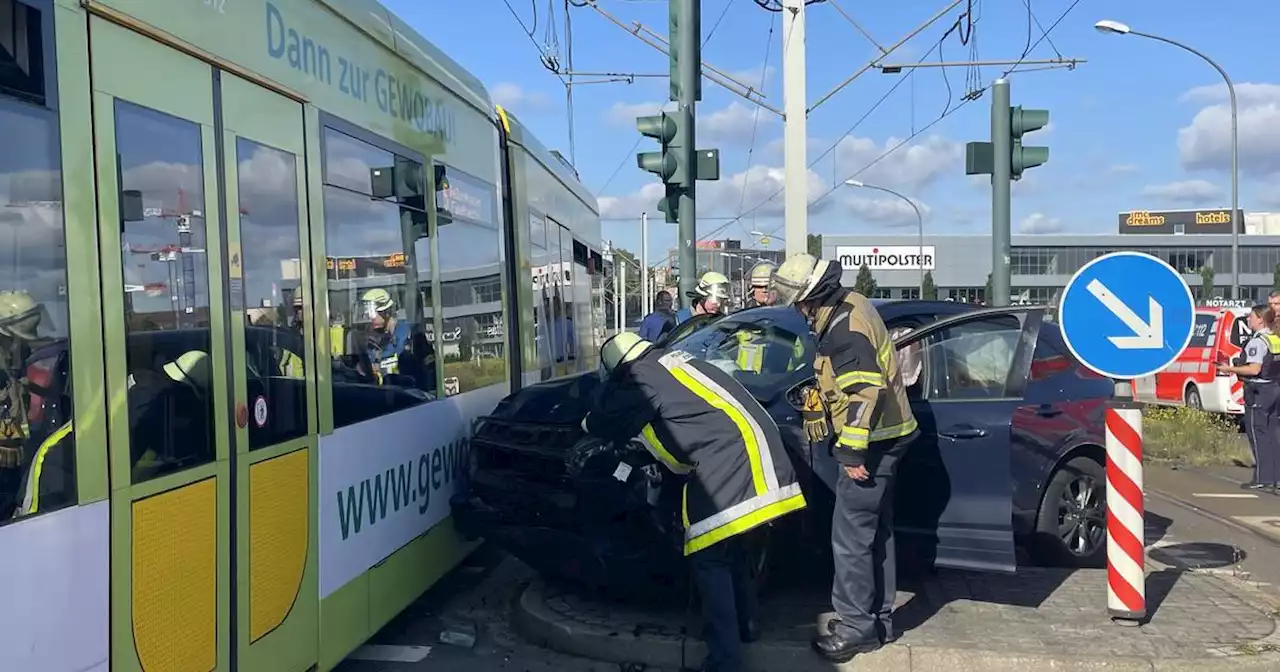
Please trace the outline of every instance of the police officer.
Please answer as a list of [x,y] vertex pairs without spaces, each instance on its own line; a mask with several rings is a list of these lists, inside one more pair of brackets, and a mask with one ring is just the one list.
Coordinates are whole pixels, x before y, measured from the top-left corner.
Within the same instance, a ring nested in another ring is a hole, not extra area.
[[1254,458],[1255,470],[1253,479],[1241,487],[1247,489],[1276,488],[1279,473],[1276,462],[1280,459],[1280,446],[1276,435],[1278,408],[1280,395],[1280,335],[1274,334],[1270,328],[1275,316],[1266,305],[1256,305],[1250,311],[1247,321],[1254,334],[1245,345],[1240,356],[1230,365],[1218,365],[1219,372],[1238,375],[1244,385],[1244,424]]
[[402,375],[414,378],[414,386],[423,391],[434,392],[436,360],[434,349],[425,337],[415,338],[415,331],[412,324],[400,321],[396,316],[396,305],[388,290],[373,287],[360,297],[370,324],[366,349],[375,380],[381,385],[388,375]]
[[840,465],[832,533],[834,572],[832,602],[839,619],[812,641],[816,652],[832,662],[845,662],[857,654],[873,651],[896,638],[890,619],[896,588],[893,536],[893,483],[898,462],[918,432],[899,372],[896,354],[882,319],[866,297],[841,285],[842,267],[801,253],[786,260],[773,276],[779,303],[794,305],[808,320],[819,344],[814,365],[818,386],[803,414],[810,439],[835,441],[831,452]]
[[591,412],[582,421],[587,433],[613,441],[626,441],[638,436],[655,458],[676,473],[691,474],[684,488],[684,555],[689,556],[701,598],[708,654],[703,669],[712,672],[739,672],[744,669],[743,640],[754,638],[755,598],[750,589],[745,560],[744,533],[804,507],[806,503],[776,424],[755,399],[728,374],[683,352],[661,349],[627,331],[610,338],[602,347],[601,358],[608,377]]
[[702,275],[694,291],[685,296],[690,300],[690,304],[676,312],[676,323],[679,324],[697,315],[717,314],[722,312],[723,304],[727,302],[729,297],[729,279],[722,274],[715,272],[709,272]]
[[751,292],[748,298],[748,306],[753,307],[769,306],[774,304],[775,296],[771,288],[772,277],[776,269],[775,265],[769,262],[763,261],[758,263],[751,269],[749,277]]

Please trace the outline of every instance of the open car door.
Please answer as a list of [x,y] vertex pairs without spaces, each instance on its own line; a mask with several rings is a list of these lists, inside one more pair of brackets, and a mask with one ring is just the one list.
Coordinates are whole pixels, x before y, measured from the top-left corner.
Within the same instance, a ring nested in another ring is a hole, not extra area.
[[1011,429],[1013,412],[1021,404],[1043,315],[1041,308],[1015,307],[982,310],[939,321],[907,334],[897,342],[900,366],[914,415],[920,426],[920,438],[911,446],[899,467],[895,503],[895,526],[901,555],[945,567],[1002,572],[1017,571],[1012,521]]

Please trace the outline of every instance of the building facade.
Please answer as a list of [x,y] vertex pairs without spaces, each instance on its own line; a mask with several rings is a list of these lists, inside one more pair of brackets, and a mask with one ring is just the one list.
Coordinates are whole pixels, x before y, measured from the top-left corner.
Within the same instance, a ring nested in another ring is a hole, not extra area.
[[[1083,265],[1102,254],[1124,250],[1138,251],[1156,256],[1182,272],[1190,287],[1200,288],[1203,276],[1200,269],[1213,269],[1211,297],[1227,297],[1233,278],[1229,226],[1226,233],[1200,234],[1128,233],[1106,234],[1012,235],[1010,258],[1012,302],[1019,303],[1049,303]],[[822,257],[842,263],[846,285],[851,287],[864,263],[877,281],[876,298],[918,298],[923,273],[930,273],[938,298],[970,302],[987,302],[987,283],[992,267],[992,242],[989,235],[925,235],[922,246],[918,235],[824,235]],[[1241,289],[1243,298],[1261,302],[1275,286],[1280,264],[1280,235],[1245,234],[1239,235]]]

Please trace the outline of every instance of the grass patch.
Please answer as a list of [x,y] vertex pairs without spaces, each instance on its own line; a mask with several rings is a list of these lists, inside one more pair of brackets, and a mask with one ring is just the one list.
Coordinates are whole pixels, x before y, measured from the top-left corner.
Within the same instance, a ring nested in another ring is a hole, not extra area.
[[1236,422],[1220,415],[1187,408],[1154,406],[1145,410],[1143,424],[1144,458],[1159,462],[1174,463],[1192,466],[1215,466],[1253,463],[1246,438],[1240,433]]

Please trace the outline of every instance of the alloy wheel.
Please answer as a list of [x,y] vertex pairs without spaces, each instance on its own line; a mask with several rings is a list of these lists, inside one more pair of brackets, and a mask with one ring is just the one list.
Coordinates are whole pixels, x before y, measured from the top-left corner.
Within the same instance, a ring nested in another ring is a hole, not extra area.
[[1099,482],[1090,475],[1080,474],[1071,480],[1063,490],[1058,505],[1059,535],[1067,549],[1074,555],[1080,557],[1089,556],[1105,542],[1106,519],[1105,512],[1105,491]]

